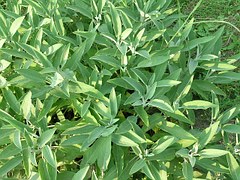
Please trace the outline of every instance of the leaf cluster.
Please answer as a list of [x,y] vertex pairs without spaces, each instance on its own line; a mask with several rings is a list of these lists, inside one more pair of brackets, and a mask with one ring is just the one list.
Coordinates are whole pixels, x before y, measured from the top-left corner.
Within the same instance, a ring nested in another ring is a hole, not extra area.
[[[0,10],[0,117],[0,178],[37,179],[47,180],[62,179],[101,179],[108,180],[117,179],[122,180],[143,178],[160,180],[171,179],[212,179],[221,178],[238,180],[240,172],[238,139],[240,132],[240,127],[237,117],[240,111],[240,105],[233,105],[230,109],[223,111],[218,97],[227,95],[219,88],[219,84],[225,84],[240,80],[240,74],[235,72],[238,55],[226,60],[221,55],[223,26],[208,36],[200,37],[194,32],[194,20],[179,14],[170,1],[164,0],[109,1],[105,0],[59,0],[43,1],[23,0],[6,0]],[[208,112],[209,116],[204,121],[206,127],[200,128],[196,125],[201,123],[198,114]]]

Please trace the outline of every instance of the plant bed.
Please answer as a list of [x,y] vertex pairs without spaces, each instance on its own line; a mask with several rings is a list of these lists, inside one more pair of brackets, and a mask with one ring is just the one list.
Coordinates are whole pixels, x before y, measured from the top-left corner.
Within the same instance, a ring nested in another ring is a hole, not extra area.
[[121,180],[134,179],[191,179],[195,178],[210,179],[239,179],[240,170],[239,163],[239,146],[238,141],[240,130],[238,118],[240,107],[238,103],[223,108],[219,99],[227,96],[221,88],[221,84],[231,84],[240,80],[240,75],[237,71],[238,55],[227,59],[221,55],[224,26],[204,36],[200,36],[196,31],[195,21],[191,12],[187,17],[176,10],[174,2],[162,0],[112,1],[96,0],[48,1],[17,0],[3,2],[0,12],[0,86],[1,90],[0,101],[0,177],[18,179],[64,179],[101,179],[108,180],[117,179]]

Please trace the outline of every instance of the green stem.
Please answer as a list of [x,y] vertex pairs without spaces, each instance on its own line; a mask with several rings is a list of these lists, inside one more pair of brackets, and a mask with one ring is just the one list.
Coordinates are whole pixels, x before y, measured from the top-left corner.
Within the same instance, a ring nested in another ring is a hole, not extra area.
[[168,42],[167,45],[168,46],[169,45],[171,41],[175,40],[174,39],[184,27],[185,25],[185,23],[186,25],[188,21],[192,15],[198,8],[201,4],[203,0],[200,0],[191,12],[188,16],[184,22],[177,31]]

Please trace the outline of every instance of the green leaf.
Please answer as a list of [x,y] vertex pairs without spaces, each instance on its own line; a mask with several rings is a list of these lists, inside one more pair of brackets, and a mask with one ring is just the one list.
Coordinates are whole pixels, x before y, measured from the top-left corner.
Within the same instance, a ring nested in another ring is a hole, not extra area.
[[118,128],[116,132],[116,134],[123,134],[127,132],[132,129],[132,126],[130,122],[128,121],[130,120],[126,120],[122,122]]
[[193,74],[190,78],[187,76],[186,77],[182,82],[182,83],[179,87],[176,94],[179,96],[177,97],[175,102],[178,103],[179,103],[179,101],[187,95],[191,88],[194,76]]
[[72,136],[65,140],[61,143],[61,146],[67,146],[76,145],[80,145],[84,143],[84,141],[90,136],[87,134],[83,134],[81,135],[76,135]]
[[135,131],[130,130],[123,135],[130,139],[136,143],[141,144],[146,143],[146,141],[145,137],[142,136],[137,134]]
[[33,147],[33,143],[32,134],[28,131],[24,129],[24,137],[28,146]]
[[125,28],[133,28],[133,26],[131,21],[127,14],[123,11],[121,9],[121,17],[123,24]]
[[155,93],[156,93],[157,83],[156,82],[154,83],[150,86],[147,87],[147,92],[145,96],[145,99],[152,99]]
[[201,160],[197,160],[196,164],[201,167],[207,170],[215,172],[224,173],[228,173],[229,175],[229,168],[224,166],[217,161],[216,160],[206,159],[199,159]]
[[171,80],[162,80],[157,82],[157,87],[170,87],[175,86],[181,83],[181,81]]
[[170,59],[170,56],[164,56],[158,55],[157,53],[153,55],[152,54],[151,59],[147,60],[144,60],[140,62],[137,66],[137,68],[140,68],[153,67],[164,63]]
[[33,58],[34,58],[34,60],[38,61],[36,62],[41,64],[45,67],[52,67],[52,64],[44,54],[35,48],[27,44],[20,43],[16,43],[24,50]]
[[94,145],[95,145],[95,148],[97,152],[97,163],[99,168],[105,171],[108,169],[109,161],[110,163],[111,153],[111,136],[106,136],[108,137],[102,137],[99,139],[97,141]]
[[231,153],[228,153],[227,156],[227,160],[231,175],[233,180],[239,180],[240,178],[239,176],[240,172],[240,167],[237,161]]
[[57,30],[59,34],[63,36],[64,34],[65,36],[65,30],[64,26],[63,19],[61,16],[60,12],[57,8],[54,13],[55,17],[54,15],[55,21],[55,25]]
[[198,61],[197,61],[194,59],[195,60],[191,59],[190,59],[188,64],[189,72],[190,74],[194,74],[193,73],[196,69],[198,65]]
[[3,77],[0,75],[0,88],[6,88],[8,84],[7,80]]
[[38,140],[38,144],[41,149],[44,145],[45,147],[45,144],[49,142],[52,138],[56,130],[54,127],[53,129],[49,129],[43,132],[39,138]]
[[155,179],[150,169],[148,164],[145,164],[142,169],[143,173],[144,171],[144,174],[148,175],[146,176],[149,177],[151,179]]
[[58,87],[59,84],[63,83],[64,79],[64,78],[60,73],[56,72],[53,74],[55,75],[50,78],[50,83],[51,81],[50,87],[54,88]]
[[203,148],[211,141],[213,137],[217,132],[219,126],[219,122],[220,121],[216,122],[209,127],[204,130],[200,135],[198,139],[199,139],[199,149],[202,149]]
[[203,60],[208,60],[206,61],[210,60],[218,58],[219,57],[213,54],[205,54],[201,56],[197,59],[198,61]]
[[51,180],[47,167],[47,163],[42,159],[40,159],[38,165],[38,171],[41,179],[47,180]]
[[203,63],[199,66],[208,70],[219,71],[227,71],[236,69],[237,67],[226,62],[205,62]]
[[71,44],[68,44],[64,46],[59,50],[61,50],[60,52],[58,51],[57,57],[58,57],[57,59],[59,60],[57,64],[56,63],[56,67],[57,65],[61,65],[62,69],[64,67],[67,61],[69,55],[70,45]]
[[34,47],[38,50],[40,50],[42,45],[43,30],[41,27],[37,33],[36,38],[35,36]]
[[185,48],[184,47],[183,51],[188,51],[201,44],[206,43],[214,39],[216,37],[212,36],[207,36],[209,37],[202,37],[194,39],[186,43]]
[[22,159],[22,157],[18,156],[19,157],[15,157],[6,162],[5,164],[0,167],[0,177],[4,177],[7,173],[13,169],[18,165],[21,163]]
[[185,179],[188,180],[192,180],[193,178],[193,169],[190,163],[186,162],[183,162],[182,167],[183,165],[183,167],[182,171]]
[[57,179],[57,167],[52,167],[49,163],[45,164],[47,165],[47,169],[50,177],[53,179]]
[[133,146],[137,146],[139,145],[130,139],[122,135],[114,134],[112,136],[112,141],[116,144],[120,146],[124,146],[128,147]]
[[81,111],[79,112],[81,112],[80,114],[83,118],[88,112],[89,108],[91,104],[91,102],[89,101],[87,102],[85,102],[81,107]]
[[30,91],[29,90],[25,96],[24,96],[21,106],[22,111],[23,115],[23,116],[25,119],[29,119],[31,115],[31,114],[32,98],[31,100],[32,96],[32,92]]
[[20,150],[15,144],[11,144],[7,146],[0,152],[0,160],[5,159],[7,159],[13,156],[19,155],[18,154],[21,152],[21,148]]
[[82,145],[81,150],[82,148],[82,151],[89,147],[92,143],[102,135],[102,133],[104,133],[106,129],[106,127],[102,126],[96,128],[92,131],[91,131],[89,136],[84,142]]
[[194,143],[197,139],[191,134],[185,130],[181,127],[174,123],[166,121],[164,121],[160,126],[161,129],[180,139],[182,139],[181,143],[188,145],[190,144],[190,145]]
[[194,100],[192,101],[191,101],[183,103],[183,106],[182,107],[186,109],[206,109],[216,107],[216,105],[210,102],[202,100]]
[[23,0],[27,2],[27,4],[28,4],[34,8],[39,15],[44,16],[44,15],[46,12],[44,8],[41,6],[43,5],[32,0]]
[[19,17],[12,22],[9,32],[10,32],[11,37],[15,34],[20,27],[25,17],[26,16],[23,16]]
[[103,135],[100,136],[105,137],[111,135],[117,128],[118,125],[114,125],[111,127],[107,128],[105,132],[101,134]]
[[18,121],[13,117],[9,114],[1,109],[0,110],[0,119],[10,124],[14,127],[19,130],[23,133],[24,131],[24,129],[26,129],[31,132],[31,128],[26,125],[23,123],[19,121]]
[[139,44],[142,38],[145,31],[145,28],[142,28],[137,34],[135,40],[135,46],[137,47]]
[[128,77],[122,77],[123,80],[130,85],[133,89],[137,91],[141,94],[144,94],[145,90],[144,88],[139,82],[132,78]]
[[148,128],[149,125],[149,120],[148,115],[144,108],[142,107],[144,106],[136,106],[138,107],[134,107],[134,109],[137,113],[143,122]]
[[4,53],[9,55],[9,53],[12,57],[13,56],[21,58],[32,59],[32,56],[28,54],[25,52],[20,51],[15,49],[9,49],[1,48],[0,51]]
[[0,27],[2,27],[0,31],[6,38],[8,33],[7,32],[7,24],[6,19],[8,18],[4,17],[4,16],[2,12],[0,12]]
[[181,33],[181,39],[182,41],[186,40],[186,39],[189,35],[190,31],[191,32],[194,20],[194,18],[192,18],[185,26],[182,32]]
[[129,175],[130,173],[130,175],[135,173],[139,171],[141,169],[146,165],[146,163],[144,159],[139,159],[139,160],[135,162],[130,170]]
[[228,110],[227,110],[219,116],[217,120],[220,121],[221,124],[227,123],[228,122],[235,117],[240,113],[240,106],[238,105],[239,106],[235,106]]
[[218,42],[219,44],[219,39],[221,39],[221,35],[223,34],[224,30],[224,26],[223,26],[217,30],[214,34],[214,38],[205,45],[202,51],[203,54],[207,54],[215,52],[213,53],[216,54],[218,53],[220,49],[218,47],[216,51],[216,49]]
[[192,125],[195,123],[192,121],[184,115],[181,111],[177,110],[175,111],[174,112],[174,113],[169,112],[165,112],[167,115],[182,122],[187,123]]
[[110,7],[110,11],[113,27],[114,31],[117,38],[120,39],[120,37],[122,33],[122,26],[120,17],[116,8],[110,1],[109,3]]
[[161,138],[157,141],[157,143],[155,147],[154,147],[152,152],[155,154],[159,154],[169,147],[170,146],[178,140],[174,137],[172,136],[165,136]]
[[38,116],[38,117],[39,122],[42,118],[48,114],[54,102],[54,97],[52,96],[50,96],[44,100],[43,108],[42,109]]
[[0,72],[4,70],[8,67],[10,67],[8,66],[12,63],[8,61],[7,61],[3,59],[1,60],[0,61]]
[[155,29],[157,30],[152,30],[145,35],[142,39],[144,41],[148,41],[146,42],[151,41],[152,41],[158,38],[163,35],[166,30],[167,29],[161,29],[163,30]]
[[149,106],[156,107],[162,110],[173,113],[174,111],[171,106],[171,105],[164,101],[164,100],[159,99],[155,99],[151,101],[148,103]]
[[86,7],[87,6],[82,3],[82,6],[73,5],[69,5],[65,7],[69,9],[70,9],[76,12],[78,12],[87,17],[90,19],[92,19],[92,16],[90,8]]
[[77,47],[74,53],[68,61],[66,61],[65,67],[72,69],[74,69],[76,66],[77,68],[77,66],[82,58],[82,57],[84,54],[84,53],[86,46],[86,41],[82,43],[81,44],[79,47]]
[[99,0],[97,4],[99,13],[102,13],[102,10],[105,5],[107,1],[108,0]]
[[82,91],[82,93],[84,93],[90,96],[104,101],[107,102],[109,101],[100,91],[96,89],[92,86],[89,85],[82,82],[77,82],[77,83],[79,87]]
[[215,149],[205,149],[201,151],[197,154],[199,154],[201,158],[215,158],[228,154],[229,152],[225,150]]
[[9,105],[12,110],[13,110],[18,114],[22,113],[21,112],[21,109],[20,104],[17,99],[15,95],[13,93],[9,88],[5,88],[3,89],[2,90],[3,96]]
[[212,109],[212,119],[217,119],[217,117],[219,114],[219,109],[220,109],[219,105],[219,101],[217,96],[212,90],[211,94],[212,96],[212,100],[213,104],[216,104],[216,107]]
[[126,83],[126,81],[124,79],[120,78],[115,78],[108,80],[109,83],[122,87],[126,89],[134,90],[134,87],[128,83]]
[[90,165],[86,166],[82,168],[73,176],[72,180],[84,180],[85,177],[88,171],[90,166],[88,166]]
[[31,80],[36,83],[45,83],[45,77],[37,71],[36,71],[32,69],[18,69],[17,72],[23,76],[29,79],[30,80]]
[[144,58],[149,60],[151,57],[148,51],[144,50],[139,50],[135,52],[137,54],[143,57]]
[[60,43],[57,43],[53,45],[49,47],[48,47],[44,53],[45,54],[48,56],[54,53],[64,45]]
[[[192,84],[192,88],[195,90],[196,89],[200,89],[202,91],[207,91],[209,92],[214,91],[215,94],[216,92],[216,94],[225,96],[226,95],[225,92],[224,92],[217,86],[210,82],[203,80],[194,80]],[[209,87],[207,88],[204,87]]]
[[226,132],[231,133],[233,133],[240,134],[240,125],[228,124],[227,124],[223,126],[222,129],[223,130]]
[[95,59],[94,60],[102,62],[118,69],[121,68],[121,64],[120,61],[117,60],[113,57],[105,55],[96,55],[92,57],[91,58],[91,59]]
[[98,128],[98,126],[90,124],[85,124],[87,125],[76,126],[68,128],[67,130],[62,133],[62,135],[66,135],[77,134],[83,134],[92,132],[97,126]]
[[22,153],[23,155],[23,164],[26,175],[29,176],[31,173],[31,167],[32,169],[31,160],[31,148],[29,147],[25,147],[27,148],[24,148]]
[[128,28],[124,30],[121,35],[121,39],[122,41],[126,39],[131,33],[133,30],[132,28]]
[[51,166],[55,168],[56,166],[57,168],[57,163],[53,153],[49,146],[47,145],[45,145],[42,149],[42,154],[44,158]]
[[239,81],[240,79],[240,74],[236,72],[232,72],[230,71],[228,72],[223,72],[216,74],[218,75],[214,75],[211,77],[209,77],[209,80],[213,81],[215,83],[229,83],[235,81]]
[[20,131],[19,130],[15,130],[13,140],[13,144],[14,142],[15,146],[22,150],[21,137]]
[[115,90],[113,87],[110,93],[109,99],[110,103],[111,114],[113,118],[117,115],[118,109],[118,103]]

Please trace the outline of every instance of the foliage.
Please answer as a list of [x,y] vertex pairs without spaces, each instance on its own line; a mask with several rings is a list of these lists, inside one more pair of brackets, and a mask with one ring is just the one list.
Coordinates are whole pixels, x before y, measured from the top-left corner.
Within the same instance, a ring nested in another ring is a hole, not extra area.
[[[218,86],[240,80],[240,74],[235,71],[239,54],[226,60],[221,54],[223,26],[203,38],[195,32],[194,17],[182,15],[169,1],[164,0],[108,1],[104,0],[58,1],[7,0],[1,3],[0,18],[0,86],[1,90],[0,103],[0,178],[35,179],[77,179],[110,179],[191,179],[195,178],[214,179],[239,179],[240,170],[239,161],[239,146],[238,142],[240,127],[237,117],[240,110],[240,105],[233,105],[227,110],[223,110],[218,98],[226,95]],[[201,129],[196,125],[200,123],[198,115],[203,112],[209,112],[209,116],[203,123],[208,124]]]
[[[238,32],[233,26],[239,27],[240,25],[239,12],[239,1],[237,0],[221,0],[217,1],[209,0],[211,1],[203,0],[200,7],[197,10],[194,14],[194,17],[199,20],[197,21],[203,22],[201,23],[197,24],[196,29],[197,33],[201,36],[205,36],[214,31],[221,26],[222,23],[228,23],[224,33],[223,36],[223,40],[224,46],[222,50],[223,57],[224,56],[229,56],[234,54],[234,52],[238,52],[240,47],[240,42],[239,44],[238,38],[240,34],[240,33],[239,29]],[[192,0],[194,1],[184,0],[179,0],[180,2],[182,11],[187,12],[191,12],[193,7],[197,4],[198,1]]]

